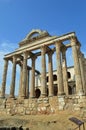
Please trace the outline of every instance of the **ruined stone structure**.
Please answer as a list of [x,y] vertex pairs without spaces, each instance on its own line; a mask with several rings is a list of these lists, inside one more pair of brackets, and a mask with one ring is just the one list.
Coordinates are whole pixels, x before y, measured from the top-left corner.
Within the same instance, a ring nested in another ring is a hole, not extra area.
[[[71,67],[67,67],[67,76],[68,80],[67,93],[66,94],[68,95],[72,95],[76,93],[75,77],[74,70],[74,66],[69,66]],[[36,74],[35,77],[35,97],[38,98],[40,97],[41,93],[41,88],[42,90],[41,83],[41,74]],[[57,96],[58,92],[58,88],[57,79],[58,78],[57,75],[57,70],[54,70],[53,73],[53,95],[56,96]],[[46,76],[46,81],[47,83],[46,82],[47,88],[47,96],[49,96],[49,74],[47,71]]]
[[[32,30],[26,37],[24,40],[19,43],[19,48],[17,49],[13,52],[6,55],[5,54],[4,61],[4,69],[2,81],[1,93],[0,97],[1,97],[0,101],[1,107],[1,112],[2,112],[4,108],[4,112],[17,114],[18,113],[28,114],[49,113],[55,113],[59,110],[70,109],[77,110],[81,110],[81,108],[84,108],[86,100],[86,84],[85,79],[86,81],[86,75],[85,71],[86,67],[85,66],[86,62],[84,56],[84,54],[80,51],[80,47],[81,45],[76,36],[74,32],[69,33],[61,36],[50,36],[50,34],[46,31],[36,30]],[[72,95],[70,97],[70,94],[68,86],[68,74],[67,69],[68,71],[66,60],[66,50],[70,48],[72,48],[72,52],[74,63],[74,77],[75,75],[74,82],[73,80],[75,89]],[[5,98],[6,82],[7,73],[8,67],[8,62],[11,60],[13,65],[12,70],[12,76],[10,88],[10,93],[8,98],[7,99]],[[16,69],[16,65],[19,64],[21,72],[20,73],[20,82],[18,98],[16,100],[15,95],[15,89]],[[55,52],[56,52],[56,56],[57,70],[55,71],[57,78],[55,79],[57,90],[55,93],[55,89],[53,81],[55,77],[53,79],[53,70],[52,57],[54,53]],[[35,84],[36,84],[35,79],[36,75],[41,75],[40,94],[36,96],[38,92],[36,87]],[[36,60],[40,55],[41,57],[41,72],[35,69],[35,64]],[[48,57],[48,79],[47,79],[46,64],[46,53]],[[31,59],[32,63],[31,68],[27,63],[28,59]],[[30,85],[29,82],[29,76],[31,76]],[[69,39],[69,43],[67,45],[66,43]],[[30,70],[31,71],[31,75],[29,75]],[[48,84],[47,86],[47,81],[48,80]]]

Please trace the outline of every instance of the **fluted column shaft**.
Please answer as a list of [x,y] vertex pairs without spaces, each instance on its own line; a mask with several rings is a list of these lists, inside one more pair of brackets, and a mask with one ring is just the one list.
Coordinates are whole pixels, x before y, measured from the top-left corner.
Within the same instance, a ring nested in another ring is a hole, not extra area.
[[44,46],[42,47],[41,48],[41,61],[42,65],[41,78],[41,88],[42,86],[41,92],[41,96],[44,97],[47,95],[46,91],[47,93],[46,86],[46,57],[45,59],[46,47]]
[[6,83],[7,72],[8,66],[8,60],[4,59],[4,68],[2,81],[1,93],[1,97],[4,98],[5,96]]
[[35,61],[36,57],[32,57],[31,60],[32,58],[32,66],[31,77],[31,81],[30,94],[30,98],[34,98],[35,96]]
[[74,61],[74,69],[75,73],[76,87],[76,93],[79,95],[83,95],[83,89],[82,85],[81,74],[79,61],[78,52],[76,43],[76,39],[74,38],[72,38],[71,41],[72,50]]
[[20,69],[20,75],[19,88],[19,93],[18,97],[21,97],[22,91],[22,83],[23,71],[23,66],[21,64]]
[[14,98],[15,97],[14,94],[15,90],[15,86],[16,74],[16,61],[17,57],[15,56],[13,56],[13,64],[12,73],[12,77],[10,89],[10,98]]
[[84,78],[84,86],[83,84],[84,88],[84,92],[86,96],[86,86],[85,73],[85,60],[83,52],[82,54],[82,58],[83,66]]
[[24,52],[24,56],[23,59],[24,57],[23,62],[23,71],[22,84],[22,97],[25,98],[26,96],[26,88],[27,76],[27,59],[28,55],[27,52]]
[[29,95],[29,71],[31,70],[27,70],[27,78],[26,91],[26,96],[28,99]]
[[83,88],[85,95],[86,93],[86,86],[85,77],[84,70],[83,59],[83,55],[80,51],[79,58],[80,68],[81,72],[81,76]]
[[61,43],[59,42],[57,43],[56,44],[56,52],[57,66],[57,77],[58,91],[58,95],[64,95],[64,91],[63,80],[62,68],[61,61]]
[[66,56],[66,48],[63,47],[62,50],[62,65],[63,77],[64,91],[67,96],[68,94],[68,82],[67,69]]
[[54,53],[50,52],[48,54],[48,67],[49,71],[48,69],[49,79],[49,87],[48,85],[49,91],[49,96],[53,96],[54,94],[53,81],[53,71],[52,58],[52,54]]

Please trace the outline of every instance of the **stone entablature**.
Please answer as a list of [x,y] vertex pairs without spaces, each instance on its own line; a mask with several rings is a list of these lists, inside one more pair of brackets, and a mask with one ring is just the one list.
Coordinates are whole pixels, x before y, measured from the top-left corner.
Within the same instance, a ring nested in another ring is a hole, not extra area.
[[[46,31],[36,30],[32,30],[26,37],[23,41],[19,43],[19,47],[22,47],[28,44],[29,42],[29,44],[33,44],[34,40],[36,43],[37,40],[41,41],[44,37],[45,40],[47,37],[47,40],[50,36],[48,32]],[[37,34],[35,37],[34,34]]]

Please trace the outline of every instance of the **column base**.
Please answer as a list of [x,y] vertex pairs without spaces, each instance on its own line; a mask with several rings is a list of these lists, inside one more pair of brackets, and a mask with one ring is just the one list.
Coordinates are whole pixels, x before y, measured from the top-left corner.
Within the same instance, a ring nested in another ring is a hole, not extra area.
[[28,97],[31,99],[35,98],[35,96],[33,97]]
[[54,95],[55,94],[51,94],[50,96],[49,94],[49,97],[53,97]]
[[22,96],[20,97],[17,98],[26,99],[26,96]]
[[16,97],[12,95],[11,95],[8,97],[14,99]]
[[76,95],[81,96],[85,96],[86,94],[86,92],[85,94],[83,90],[79,91]]
[[47,96],[46,94],[41,94],[41,96],[39,97],[43,98]]
[[0,99],[5,99],[5,96],[0,96]]
[[63,92],[64,93],[58,93],[58,95],[56,96],[60,97],[58,96],[63,96],[67,95]]

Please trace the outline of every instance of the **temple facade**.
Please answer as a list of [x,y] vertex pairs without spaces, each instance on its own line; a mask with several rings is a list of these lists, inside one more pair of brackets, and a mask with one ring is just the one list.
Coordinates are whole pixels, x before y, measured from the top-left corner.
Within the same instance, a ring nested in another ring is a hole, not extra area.
[[[32,30],[26,37],[24,40],[19,43],[19,48],[17,49],[13,52],[9,54],[5,55],[4,60],[4,69],[2,83],[1,93],[1,97],[5,97],[6,81],[8,65],[9,60],[10,62],[11,60],[13,65],[12,70],[12,77],[10,87],[10,93],[9,97],[12,98],[13,98],[15,97],[14,92],[15,94],[15,89],[16,69],[16,65],[19,64],[21,70],[20,74],[20,78],[19,97],[28,98],[28,97],[33,98],[35,97],[35,75],[41,73],[41,85],[40,83],[41,89],[41,95],[39,96],[45,97],[47,94],[47,86],[46,67],[46,53],[48,56],[48,83],[49,85],[48,90],[49,96],[53,96],[54,95],[53,80],[53,73],[52,56],[56,50],[56,61],[57,65],[56,76],[58,77],[56,82],[58,90],[57,96],[58,95],[68,95],[68,76],[67,71],[66,54],[66,50],[71,47],[72,49],[73,58],[74,62],[74,69],[75,81],[76,91],[75,93],[79,95],[82,95],[86,93],[86,85],[85,81],[84,64],[85,60],[84,56],[80,50],[80,47],[81,45],[76,36],[74,32],[70,33],[60,36],[50,36],[48,32],[39,30]],[[35,68],[35,64],[36,60],[40,55],[41,57],[41,67],[41,72],[37,71]],[[30,87],[28,82],[29,82],[28,78],[30,69],[31,71],[31,80]],[[31,67],[28,65],[27,64],[28,59],[31,59],[32,63],[32,65]],[[63,44],[64,41],[67,41],[68,39],[70,43],[68,44]],[[52,49],[50,45],[54,45],[54,47]],[[36,52],[35,51],[39,50],[40,51]],[[35,53],[33,53],[34,50]]]
[[[5,55],[4,58],[4,67],[3,76],[2,80],[1,93],[0,97],[3,99],[5,98],[6,90],[6,83],[8,68],[8,62],[11,61],[12,63],[12,73],[10,87],[10,92],[8,98],[11,99],[15,99],[15,94],[16,68],[17,63],[20,67],[20,80],[18,94],[18,98],[21,99],[32,99],[36,100],[35,98],[44,99],[47,97],[49,98],[54,97],[54,99],[56,95],[56,98],[68,96],[68,95],[85,96],[86,94],[86,61],[84,55],[81,51],[80,49],[81,45],[74,31],[60,36],[52,36],[46,31],[44,31],[36,29],[37,30],[32,30],[19,44],[19,48],[17,49],[13,52]],[[74,67],[67,67],[66,52],[70,47],[72,50],[72,54],[74,63]],[[36,61],[39,56],[41,57],[41,60],[39,64],[41,64],[40,71],[36,69]],[[56,59],[54,59],[56,64],[56,69],[54,72],[53,67],[53,58],[52,58],[55,53],[56,55]],[[28,60],[30,59],[31,61],[31,66],[28,65]],[[48,58],[48,64],[46,64],[46,54]],[[46,71],[46,66],[48,66],[48,71]],[[73,74],[72,79],[70,74]]]

